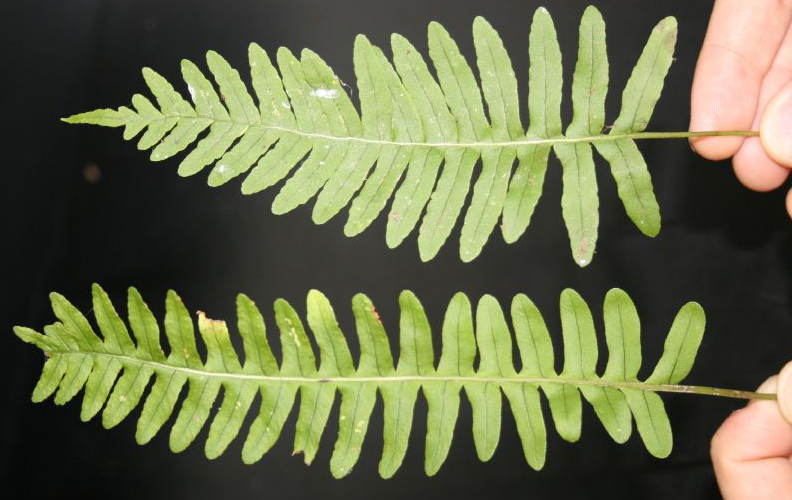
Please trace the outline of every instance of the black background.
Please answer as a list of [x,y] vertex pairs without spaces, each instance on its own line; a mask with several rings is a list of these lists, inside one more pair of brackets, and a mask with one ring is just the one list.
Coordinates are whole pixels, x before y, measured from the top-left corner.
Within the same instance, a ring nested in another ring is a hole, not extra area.
[[[548,421],[548,464],[536,473],[526,466],[510,412],[506,409],[499,448],[488,464],[475,458],[469,405],[463,403],[450,455],[436,478],[426,478],[422,465],[425,403],[419,400],[410,448],[401,470],[388,482],[377,477],[381,438],[381,403],[377,404],[360,461],[351,475],[337,482],[327,468],[338,417],[334,409],[314,465],[307,467],[291,451],[296,411],[291,416],[277,445],[255,466],[242,465],[238,437],[222,457],[211,462],[202,455],[206,428],[188,450],[177,456],[167,450],[167,428],[145,447],[134,444],[135,413],[112,431],[103,431],[98,418],[86,424],[79,422],[79,398],[62,408],[28,401],[44,357],[12,335],[11,325],[40,327],[53,320],[46,293],[59,290],[84,311],[90,310],[90,282],[100,282],[123,312],[126,286],[136,285],[160,319],[167,288],[178,290],[188,307],[234,322],[234,294],[245,291],[262,307],[274,342],[273,300],[283,296],[303,312],[306,292],[315,287],[328,295],[346,332],[352,334],[351,296],[360,290],[372,297],[396,346],[399,291],[411,288],[423,302],[435,331],[436,352],[445,304],[460,289],[475,298],[489,292],[506,304],[516,292],[526,292],[543,312],[560,352],[559,292],[573,286],[590,303],[599,326],[604,292],[616,285],[630,292],[643,318],[644,378],[661,353],[663,340],[679,306],[697,299],[708,313],[708,327],[697,363],[687,380],[697,384],[752,389],[792,357],[790,294],[792,232],[783,208],[783,193],[755,194],[739,186],[728,163],[705,162],[691,152],[685,140],[642,142],[663,214],[663,228],[658,238],[644,238],[626,217],[606,165],[598,159],[601,224],[593,264],[582,270],[573,263],[560,213],[560,164],[552,158],[542,198],[526,235],[509,246],[496,233],[475,262],[463,265],[458,258],[458,227],[434,262],[420,263],[414,233],[399,249],[388,250],[384,241],[384,215],[355,239],[343,236],[344,214],[319,227],[310,222],[311,203],[283,216],[273,216],[269,208],[277,189],[243,197],[236,181],[216,190],[205,187],[205,172],[185,180],[176,175],[177,158],[154,165],[116,130],[65,125],[58,118],[89,109],[127,105],[133,92],[148,93],[139,71],[144,66],[155,68],[183,92],[178,60],[188,58],[205,68],[203,53],[214,48],[247,76],[247,44],[255,40],[271,54],[279,46],[315,49],[353,88],[352,43],[359,31],[386,49],[390,32],[401,32],[426,54],[426,26],[432,19],[443,23],[469,57],[472,53],[471,25],[475,15],[484,15],[499,31],[516,67],[523,103],[526,95],[528,29],[537,1],[341,1],[225,2],[89,1],[3,2],[0,13],[2,51],[2,274],[0,278],[0,364],[4,381],[0,431],[0,490],[24,491],[24,497],[89,498],[93,497],[286,498],[401,498],[405,495],[474,497],[513,494],[538,498],[718,498],[708,454],[709,439],[719,424],[740,402],[674,394],[664,397],[675,433],[675,451],[664,461],[649,456],[636,433],[624,446],[612,443],[590,408],[585,406],[582,437],[574,444],[561,441]],[[616,116],[624,83],[653,25],[668,14],[679,17],[680,33],[677,53],[650,130],[684,130],[689,120],[689,88],[712,2],[604,0],[597,2],[608,26],[611,85],[607,122]],[[564,56],[565,84],[564,119],[570,121],[569,87],[577,46],[577,26],[586,1],[550,2]]]

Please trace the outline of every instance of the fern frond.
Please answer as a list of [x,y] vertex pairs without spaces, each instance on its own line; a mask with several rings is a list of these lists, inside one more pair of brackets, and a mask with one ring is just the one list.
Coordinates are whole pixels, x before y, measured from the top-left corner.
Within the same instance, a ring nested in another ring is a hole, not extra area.
[[[581,431],[581,392],[616,443],[629,439],[633,420],[650,454],[665,458],[672,448],[671,426],[657,391],[702,392],[704,388],[677,385],[690,371],[704,331],[704,312],[694,301],[682,306],[666,339],[664,352],[650,377],[640,382],[637,377],[641,365],[640,324],[635,307],[625,291],[609,290],[604,302],[605,339],[610,355],[603,375],[596,374],[598,342],[590,309],[577,293],[567,288],[560,299],[565,367],[557,374],[551,340],[540,311],[524,294],[513,297],[510,314],[522,365],[518,370],[512,363],[512,337],[503,311],[493,296],[483,296],[474,313],[469,299],[460,292],[451,299],[442,328],[442,354],[435,368],[431,328],[419,300],[408,290],[400,294],[400,356],[395,369],[387,334],[372,302],[363,294],[355,295],[352,304],[361,356],[356,367],[327,297],[314,290],[307,295],[307,323],[319,348],[319,367],[301,318],[285,300],[277,300],[274,307],[282,354],[279,364],[269,345],[261,312],[247,296],[237,296],[237,323],[245,353],[242,363],[233,347],[226,324],[198,313],[197,326],[207,354],[204,361],[197,350],[193,321],[179,297],[172,291],[167,294],[164,328],[170,352],[162,349],[158,323],[134,287],[128,291],[128,321],[134,340],[104,291],[93,285],[93,311],[101,336],[97,335],[85,317],[60,294],[50,294],[57,322],[45,327],[43,334],[22,326],[13,329],[20,338],[41,348],[48,357],[31,399],[38,403],[54,393],[57,405],[66,403],[84,389],[81,418],[88,421],[101,411],[105,428],[117,425],[143,400],[135,438],[141,444],[150,441],[176,411],[169,442],[175,453],[185,449],[211,418],[205,453],[210,459],[219,456],[237,435],[258,393],[261,399],[258,413],[247,433],[242,452],[244,463],[255,463],[277,440],[299,392],[300,399],[294,447],[309,465],[316,454],[336,393],[340,392],[339,429],[329,467],[336,478],[348,474],[357,461],[378,392],[384,403],[384,444],[379,470],[383,477],[391,477],[402,463],[408,445],[416,400],[420,389],[428,404],[425,473],[435,475],[449,453],[463,389],[473,411],[473,433],[477,454],[484,462],[493,456],[500,435],[502,392],[511,406],[528,465],[538,470],[545,464],[546,433],[539,392],[547,397],[555,426],[563,440],[577,441]],[[223,393],[221,408],[210,415],[222,387]],[[725,390],[711,389],[706,393],[735,396]],[[186,385],[188,389],[177,412],[175,406]],[[155,381],[144,398],[151,378]]]
[[422,57],[404,37],[392,35],[393,64],[361,34],[354,42],[354,64],[360,99],[360,115],[331,69],[313,51],[303,50],[299,59],[284,47],[277,51],[277,70],[264,50],[252,43],[249,50],[251,80],[258,106],[235,69],[214,51],[207,54],[207,63],[220,94],[195,64],[183,60],[182,71],[193,105],[184,99],[165,79],[147,67],[142,72],[158,106],[137,93],[132,99],[133,108],[101,109],[64,118],[68,122],[123,127],[126,140],[144,131],[137,148],[152,149],[151,159],[159,162],[192,147],[179,166],[179,175],[193,175],[213,164],[208,184],[215,187],[246,173],[241,192],[252,194],[287,179],[271,206],[275,214],[286,213],[316,196],[312,220],[321,225],[349,205],[345,234],[352,237],[367,228],[393,198],[385,235],[388,247],[396,247],[413,231],[425,209],[417,240],[422,260],[434,258],[460,217],[479,158],[482,164],[461,229],[460,256],[466,262],[478,256],[501,217],[503,238],[511,244],[525,232],[541,192],[551,148],[563,163],[563,213],[575,261],[583,267],[592,261],[599,219],[596,181],[591,143],[609,163],[627,214],[644,234],[654,236],[660,231],[660,214],[647,167],[633,139],[641,137],[660,94],[676,41],[676,20],[664,18],[653,31],[623,93],[621,113],[608,133],[603,135],[608,73],[604,22],[596,8],[588,6],[581,21],[578,59],[572,83],[573,120],[563,133],[560,112],[562,93],[561,54],[552,20],[544,8],[537,9],[530,29],[528,114],[531,122],[526,131],[521,123],[517,81],[509,57],[497,32],[481,17],[474,19],[473,30],[480,84],[452,38],[439,23],[431,23],[428,31],[429,53],[438,79],[434,79]]

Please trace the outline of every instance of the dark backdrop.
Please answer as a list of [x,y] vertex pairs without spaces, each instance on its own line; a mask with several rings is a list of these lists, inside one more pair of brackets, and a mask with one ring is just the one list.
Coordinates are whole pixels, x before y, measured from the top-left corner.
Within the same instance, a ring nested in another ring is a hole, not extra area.
[[[271,305],[275,298],[285,297],[303,311],[306,291],[317,287],[329,296],[348,335],[352,329],[350,298],[361,290],[374,300],[396,346],[398,292],[410,288],[421,298],[437,333],[447,301],[460,289],[475,298],[489,292],[505,303],[517,292],[526,292],[543,311],[560,352],[559,292],[566,287],[576,288],[590,303],[599,326],[604,292],[616,285],[631,293],[643,318],[644,377],[661,353],[663,340],[678,308],[687,300],[699,300],[708,314],[708,328],[690,383],[752,389],[792,356],[790,304],[790,224],[784,213],[782,193],[755,194],[739,186],[728,164],[701,161],[683,140],[643,142],[663,216],[663,229],[657,239],[643,237],[625,215],[606,165],[598,159],[602,219],[597,253],[591,266],[581,270],[572,261],[560,211],[560,164],[552,159],[542,197],[527,233],[512,246],[493,236],[474,263],[460,263],[457,247],[459,226],[434,262],[421,263],[414,234],[398,250],[386,249],[383,215],[360,237],[343,237],[343,215],[320,227],[310,223],[310,204],[284,216],[273,216],[269,208],[276,190],[242,197],[237,181],[215,190],[205,187],[205,173],[183,180],[175,174],[179,158],[154,165],[116,130],[65,125],[57,118],[85,110],[127,104],[133,92],[147,92],[139,68],[152,66],[184,91],[178,68],[181,57],[201,63],[207,49],[217,50],[246,75],[246,46],[255,40],[271,53],[281,44],[295,51],[308,46],[322,55],[344,81],[354,83],[351,54],[354,36],[361,32],[383,47],[394,30],[410,38],[424,54],[428,21],[443,22],[468,56],[472,53],[471,25],[475,15],[483,15],[499,30],[512,57],[525,99],[529,20],[539,1],[339,1],[228,2],[88,1],[2,2],[0,37],[2,42],[3,246],[0,359],[4,381],[0,431],[0,489],[26,488],[25,497],[89,498],[100,495],[115,497],[257,498],[261,497],[398,498],[405,494],[474,497],[511,492],[538,498],[718,498],[708,454],[709,439],[721,421],[742,403],[687,395],[664,397],[675,433],[675,448],[668,460],[653,459],[635,434],[624,446],[612,443],[589,407],[585,405],[582,439],[573,445],[560,440],[548,419],[548,464],[535,473],[525,464],[510,412],[506,411],[499,448],[490,463],[475,459],[469,405],[463,403],[448,461],[434,479],[423,476],[424,402],[418,402],[412,440],[404,465],[393,479],[383,482],[376,473],[381,447],[381,402],[376,407],[360,462],[348,478],[333,481],[327,468],[338,417],[333,412],[313,467],[290,454],[297,412],[293,412],[277,445],[255,466],[241,464],[239,437],[217,461],[202,457],[206,428],[188,450],[178,456],[168,452],[166,429],[145,447],[134,444],[135,414],[111,431],[102,430],[99,420],[79,422],[79,397],[63,408],[28,401],[44,357],[12,336],[11,325],[41,326],[53,320],[46,293],[59,290],[85,311],[90,309],[90,282],[102,283],[123,312],[126,286],[136,285],[161,319],[167,288],[178,290],[189,307],[233,322],[235,293],[246,292],[262,306],[271,334],[275,331]],[[677,54],[650,129],[683,130],[688,124],[690,83],[712,2],[598,0],[607,24],[612,85],[608,103],[608,123],[617,115],[621,90],[653,25],[666,15],[678,16],[680,31]],[[577,46],[577,26],[586,1],[550,2],[562,49],[566,81],[570,82]],[[565,99],[563,116],[568,124],[571,109]]]

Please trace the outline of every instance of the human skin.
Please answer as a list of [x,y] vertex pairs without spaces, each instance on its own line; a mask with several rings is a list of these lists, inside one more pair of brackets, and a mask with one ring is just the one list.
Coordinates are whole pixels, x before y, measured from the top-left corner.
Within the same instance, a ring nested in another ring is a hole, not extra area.
[[751,401],[746,407],[736,411],[727,418],[715,434],[711,443],[711,456],[718,483],[725,500],[750,500],[788,499],[792,497],[792,432],[792,361],[779,374],[770,378],[759,387],[758,392],[777,392],[779,401],[761,400]]
[[[699,57],[692,89],[690,130],[759,130],[761,138],[725,137],[692,138],[691,145],[700,155],[712,160],[721,160],[731,158],[736,176],[748,188],[759,191],[769,191],[780,187],[787,177],[792,167],[792,32],[789,28],[792,20],[792,0],[716,0],[703,46]],[[792,194],[787,194],[787,210],[792,216]]]
[[[792,166],[792,0],[716,0],[697,66],[692,90],[690,130],[760,130],[760,137],[712,137],[691,139],[691,145],[700,155],[713,160],[731,159],[736,176],[746,187],[758,191],[769,191],[779,188],[787,178]],[[725,500],[763,500],[792,498],[792,361],[760,387],[760,392],[778,392],[777,401],[753,401],[727,418],[711,441],[711,456],[718,483]],[[786,210],[792,217],[792,189],[786,195]]]

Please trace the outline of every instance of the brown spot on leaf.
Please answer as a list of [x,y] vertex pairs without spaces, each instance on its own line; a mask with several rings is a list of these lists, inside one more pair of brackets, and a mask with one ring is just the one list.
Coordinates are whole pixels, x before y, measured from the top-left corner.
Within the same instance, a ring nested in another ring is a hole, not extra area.
[[370,311],[372,315],[380,326],[383,326],[382,323],[381,319],[378,313],[372,304]]

